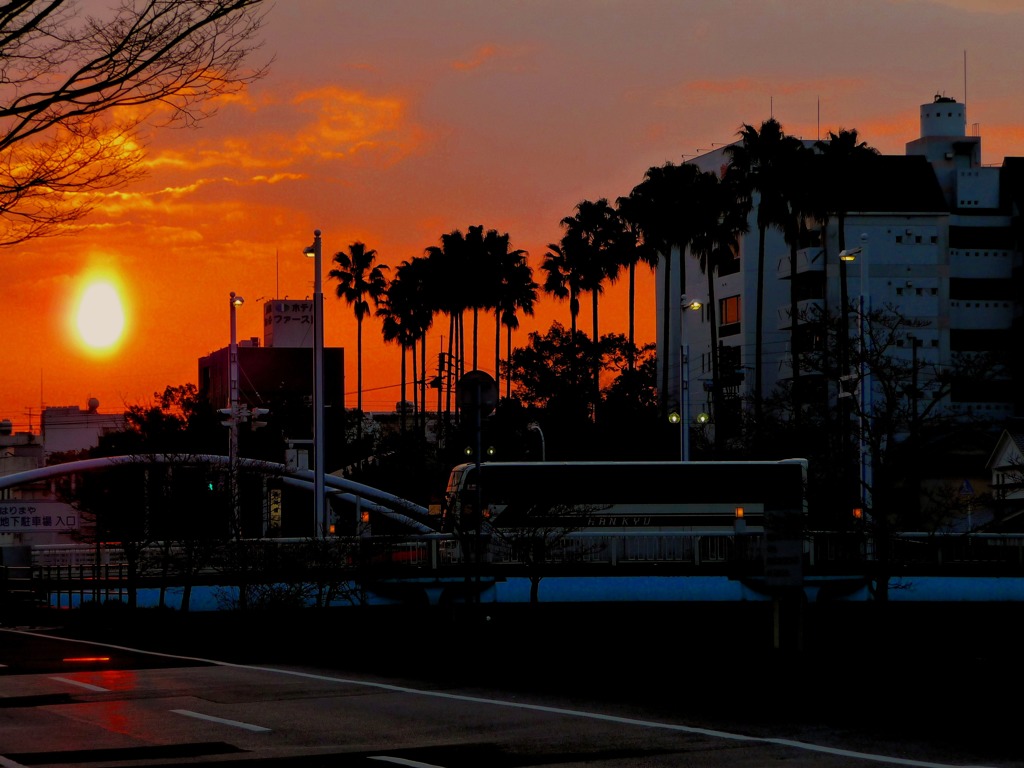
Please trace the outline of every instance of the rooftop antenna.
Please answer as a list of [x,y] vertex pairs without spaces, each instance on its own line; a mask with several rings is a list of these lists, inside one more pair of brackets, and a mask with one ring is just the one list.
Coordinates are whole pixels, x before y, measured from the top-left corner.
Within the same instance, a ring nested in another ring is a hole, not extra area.
[[966,48],[963,53],[964,86],[964,97],[965,113],[966,115],[967,97],[967,53]]
[[770,96],[770,119],[774,119],[773,102],[773,96]]
[[820,95],[817,99],[817,117],[816,136],[816,140],[820,142]]
[[280,296],[279,285],[279,248],[275,249],[276,257],[276,277],[275,296]]

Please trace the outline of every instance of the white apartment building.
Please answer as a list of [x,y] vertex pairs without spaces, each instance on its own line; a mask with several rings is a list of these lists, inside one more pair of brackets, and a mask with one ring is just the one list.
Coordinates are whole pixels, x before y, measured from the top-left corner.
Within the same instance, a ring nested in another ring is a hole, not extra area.
[[[958,385],[939,405],[955,412],[997,422],[1011,417],[1021,405],[1020,348],[1022,249],[1020,233],[1024,183],[1024,158],[1006,158],[1000,167],[981,166],[981,138],[976,128],[968,136],[965,105],[938,95],[920,108],[920,137],[906,143],[906,155],[879,156],[867,175],[847,180],[848,212],[845,219],[846,250],[861,249],[854,262],[846,262],[848,299],[856,303],[863,296],[869,308],[889,308],[924,325],[911,331],[888,351],[930,366],[948,366],[959,352],[998,352],[1008,361],[1002,380]],[[667,343],[659,322],[658,357],[670,366],[669,407],[682,404],[692,420],[700,413],[711,413],[711,337],[706,308],[698,312],[680,311],[680,296],[707,303],[709,286],[697,260],[685,255],[685,281],[681,280],[678,257],[673,258],[669,337]],[[713,277],[722,372],[731,398],[753,394],[754,382],[758,238],[755,201],[748,233],[741,238],[736,265]],[[764,395],[792,376],[790,300],[790,249],[777,229],[768,230],[765,251],[762,389]],[[838,314],[841,304],[838,226],[834,217],[828,223],[824,243],[818,239],[798,251],[797,274],[800,318],[813,305]],[[729,162],[724,147],[690,161],[703,170],[719,170]],[[921,378],[918,397],[930,397],[927,376]],[[659,269],[657,302],[663,305],[663,276]],[[680,383],[688,379],[688,398],[679,400]],[[685,373],[679,363],[684,351],[688,352]]]

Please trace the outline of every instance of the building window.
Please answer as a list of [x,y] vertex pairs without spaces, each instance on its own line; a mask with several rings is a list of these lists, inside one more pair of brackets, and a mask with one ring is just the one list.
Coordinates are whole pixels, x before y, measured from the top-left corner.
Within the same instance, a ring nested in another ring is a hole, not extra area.
[[740,296],[736,295],[722,299],[720,302],[720,316],[722,325],[740,322]]
[[741,332],[740,315],[740,296],[736,295],[719,300],[719,335],[723,337],[735,335]]

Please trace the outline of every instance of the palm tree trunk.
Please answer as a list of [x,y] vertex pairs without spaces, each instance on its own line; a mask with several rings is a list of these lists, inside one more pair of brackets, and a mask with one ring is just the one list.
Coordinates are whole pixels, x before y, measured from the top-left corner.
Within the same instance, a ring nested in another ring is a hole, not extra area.
[[663,311],[662,316],[662,337],[664,341],[664,359],[661,366],[662,379],[660,396],[661,414],[663,418],[668,416],[669,373],[671,314],[671,272],[672,246],[668,246],[668,253],[664,255]]
[[791,399],[792,397],[793,423],[797,428],[800,424],[800,402],[801,394],[799,390],[800,372],[799,327],[797,292],[797,244],[795,236],[790,245],[789,273],[790,277],[790,336],[792,376]]
[[[722,377],[720,366],[720,355],[718,345],[718,337],[715,288],[715,270],[710,260],[707,269],[708,313],[708,319],[710,330],[712,384],[712,410],[716,420],[722,417],[724,413],[723,402]],[[716,430],[715,437],[715,442],[717,442],[719,435]]]
[[628,305],[628,339],[629,343],[628,350],[627,366],[629,371],[632,372],[635,366],[635,271],[636,265],[634,261],[629,264]]
[[594,358],[592,363],[593,391],[593,407],[594,419],[595,423],[597,419],[597,413],[600,401],[600,356],[598,353],[599,333],[598,310],[599,294],[596,288],[592,293],[592,314]]
[[406,432],[406,409],[407,391],[406,387],[407,383],[407,369],[406,365],[407,351],[405,345],[401,343],[400,347],[401,361],[401,396],[399,405],[400,415],[399,419],[400,427],[400,433],[403,437]]
[[420,410],[421,412],[417,374],[417,363],[416,344],[414,339],[410,344],[411,365],[412,373],[413,411],[413,431],[422,434],[417,432]]
[[472,366],[473,370],[478,370],[478,341],[479,319],[479,311],[477,307],[474,307],[472,312],[473,320],[472,349]]
[[[363,407],[362,402],[362,318],[357,315],[357,418],[357,442],[358,450],[362,450],[361,442],[362,440]],[[319,462],[322,457],[316,457]],[[314,407],[320,407],[316,403]]]
[[426,392],[426,331],[419,337],[420,348],[420,391],[421,415],[419,427],[419,434],[424,436],[425,432],[428,406],[427,407]]
[[497,392],[500,394],[500,362],[501,320],[501,313],[500,309],[495,309],[495,343],[494,374]]
[[765,248],[766,226],[760,225],[759,230],[758,263],[756,281],[755,351],[755,369],[754,402],[755,427],[758,432],[758,441],[762,422],[762,400],[763,326],[764,282],[765,260]]
[[506,378],[506,398],[511,398],[511,355],[512,333],[512,327],[508,325],[507,331],[506,358],[508,362],[509,369]]

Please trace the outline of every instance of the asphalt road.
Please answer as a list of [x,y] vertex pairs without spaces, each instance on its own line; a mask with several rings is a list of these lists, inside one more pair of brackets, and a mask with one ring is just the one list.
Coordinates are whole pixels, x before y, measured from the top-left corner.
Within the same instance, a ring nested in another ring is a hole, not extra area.
[[[494,766],[761,766],[784,759],[788,766],[919,765],[1024,766],[1015,713],[1000,694],[1021,689],[1016,665],[991,666],[1000,653],[972,655],[959,648],[962,663],[928,672],[940,654],[903,647],[916,639],[905,630],[895,635],[890,653],[853,654],[864,637],[862,628],[830,646],[784,654],[755,640],[767,633],[761,610],[739,619],[737,609],[624,608],[551,606],[531,613],[359,613],[353,612],[193,616],[67,614],[49,627],[0,629],[0,768],[22,765],[146,766],[209,763],[317,766],[321,765]],[[819,628],[820,643],[833,639]]]

